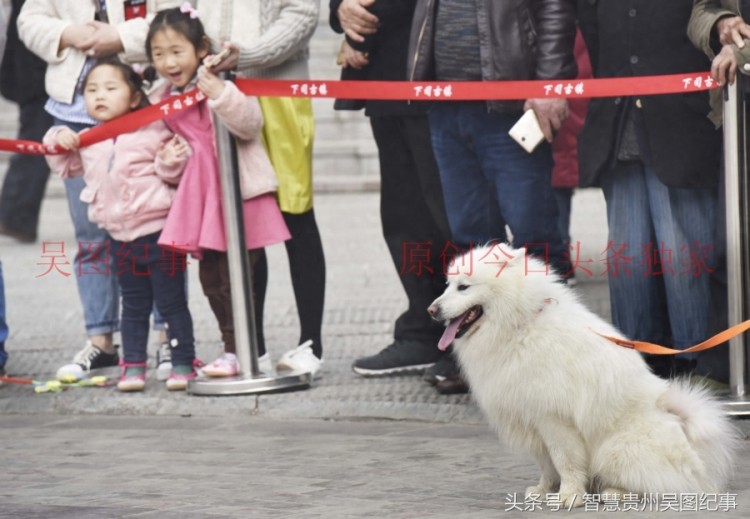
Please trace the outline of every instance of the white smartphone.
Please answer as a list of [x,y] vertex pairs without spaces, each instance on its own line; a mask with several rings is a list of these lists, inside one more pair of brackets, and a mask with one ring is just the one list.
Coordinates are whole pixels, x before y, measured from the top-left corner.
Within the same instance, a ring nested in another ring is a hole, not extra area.
[[206,65],[207,68],[213,68],[217,66],[228,57],[231,53],[231,48],[225,46],[222,50],[212,57]]
[[509,135],[530,154],[545,138],[534,111],[530,108],[524,114],[509,131]]

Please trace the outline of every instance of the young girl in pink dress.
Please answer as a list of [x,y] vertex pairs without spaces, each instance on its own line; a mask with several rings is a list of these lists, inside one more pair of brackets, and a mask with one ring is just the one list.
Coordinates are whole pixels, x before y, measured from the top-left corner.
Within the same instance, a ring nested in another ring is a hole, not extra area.
[[[263,121],[261,109],[256,98],[244,96],[232,82],[222,80],[201,64],[210,52],[210,43],[196,11],[186,4],[182,7],[159,12],[151,23],[146,44],[147,55],[157,72],[169,81],[171,87],[163,94],[165,98],[197,87],[208,99],[165,119],[166,124],[175,132],[186,139],[192,150],[159,243],[186,251],[200,259],[199,271],[202,288],[217,319],[226,353],[202,369],[208,376],[232,376],[238,373],[227,256],[227,249],[218,162],[214,139],[213,120],[218,117],[236,139],[244,218],[245,239],[251,266],[264,246],[286,241],[290,237],[274,195],[277,184],[276,176],[260,138]],[[262,370],[269,371],[270,361],[266,352],[261,350],[259,361]]]

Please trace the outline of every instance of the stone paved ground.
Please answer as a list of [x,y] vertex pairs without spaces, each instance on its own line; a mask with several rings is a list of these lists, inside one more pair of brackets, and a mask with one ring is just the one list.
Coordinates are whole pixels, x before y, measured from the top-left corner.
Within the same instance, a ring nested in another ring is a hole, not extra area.
[[[202,397],[169,393],[152,378],[144,394],[126,395],[107,389],[73,389],[58,395],[35,395],[27,386],[0,386],[0,518],[274,518],[485,518],[526,516],[530,513],[510,510],[511,496],[536,481],[536,470],[528,457],[511,453],[496,440],[469,396],[441,396],[415,376],[363,379],[351,373],[350,364],[356,356],[373,353],[388,343],[392,322],[406,304],[379,233],[377,194],[372,193],[320,194],[316,206],[328,262],[328,286],[324,332],[326,355],[324,378],[307,391],[260,396]],[[43,272],[42,243],[65,242],[68,253],[74,245],[64,199],[54,195],[45,200],[40,243],[25,246],[0,237],[0,252],[5,270],[11,338],[8,344],[12,357],[8,367],[13,374],[46,379],[82,345],[81,312],[73,280],[60,275],[36,276]],[[266,316],[269,348],[274,357],[296,343],[297,321],[283,246],[270,249],[271,277]],[[595,258],[603,248],[603,207],[599,191],[581,191],[575,196],[573,234],[583,245],[583,256]],[[214,323],[192,268],[190,292],[200,356],[210,359],[219,349]],[[709,516],[750,517],[750,459],[747,440],[737,460],[738,472],[727,492],[738,508]],[[598,276],[584,276],[576,290],[599,314],[608,317],[607,288]],[[605,511],[556,511],[536,510],[535,515],[601,517]],[[676,517],[676,512],[647,511],[627,514],[649,518]],[[747,435],[747,422],[738,422]],[[706,517],[705,511],[691,515]]]
[[[485,426],[387,421],[285,421],[247,414],[209,418],[165,416],[2,416],[0,431],[0,518],[29,519],[107,519],[114,518],[195,519],[304,518],[471,519],[507,517],[635,517],[652,519],[676,517],[745,518],[750,515],[750,472],[747,441],[740,457],[737,473],[722,503],[699,512],[662,511],[668,506],[629,501],[618,506],[642,507],[645,511],[612,512],[599,508],[553,511],[549,509],[523,512],[513,508],[514,496],[536,482],[537,472],[527,457],[509,453]],[[532,508],[533,504],[515,496],[516,506]]]
[[[309,391],[257,397],[197,397],[170,393],[154,379],[149,380],[145,394],[121,395],[113,389],[80,389],[59,395],[34,395],[25,387],[0,387],[0,412],[26,413],[191,414],[227,414],[252,408],[265,415],[283,418],[318,418],[367,417],[452,422],[482,423],[482,418],[468,396],[441,396],[415,376],[368,379],[359,378],[350,369],[351,362],[359,356],[375,353],[390,342],[393,321],[406,306],[398,278],[391,264],[380,233],[376,193],[319,194],[316,205],[328,266],[326,305],[324,325],[325,377]],[[48,197],[44,202],[40,242],[24,246],[0,236],[0,253],[5,274],[11,336],[7,346],[11,352],[10,373],[41,379],[49,377],[83,345],[82,313],[73,277],[53,272],[37,277],[50,268],[42,248],[65,245],[66,257],[72,262],[75,244],[64,198]],[[267,344],[274,359],[297,343],[298,323],[283,245],[269,249],[271,277],[266,312]],[[602,203],[599,191],[582,191],[575,197],[579,202],[574,215],[573,232],[590,258],[602,251]],[[209,361],[218,354],[220,346],[215,323],[197,280],[195,264],[190,266],[190,304],[194,319],[199,356]],[[602,316],[608,314],[607,286],[599,276],[583,276],[578,290]],[[69,264],[60,270],[71,272]]]

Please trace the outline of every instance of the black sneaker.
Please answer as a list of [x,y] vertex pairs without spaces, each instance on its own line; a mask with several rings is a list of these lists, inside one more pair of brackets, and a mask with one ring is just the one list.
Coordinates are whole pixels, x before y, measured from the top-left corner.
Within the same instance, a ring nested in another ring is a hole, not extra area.
[[444,395],[457,394],[464,394],[469,392],[469,386],[465,379],[460,373],[456,373],[438,382],[435,386],[437,392]]
[[431,366],[445,354],[437,349],[437,344],[431,344],[409,341],[411,342],[395,342],[374,355],[357,359],[352,366],[353,371],[359,375],[366,376],[392,375],[410,372],[419,372]]
[[81,380],[87,376],[92,372],[110,368],[117,368],[119,364],[119,357],[116,351],[112,354],[107,353],[91,343],[91,341],[87,341],[83,349],[78,352],[74,357],[72,362],[61,367],[57,372],[56,376],[58,380],[65,381]]
[[435,385],[451,376],[459,374],[460,370],[454,355],[450,352],[448,352],[438,361],[431,367],[426,369],[422,379],[431,385]]

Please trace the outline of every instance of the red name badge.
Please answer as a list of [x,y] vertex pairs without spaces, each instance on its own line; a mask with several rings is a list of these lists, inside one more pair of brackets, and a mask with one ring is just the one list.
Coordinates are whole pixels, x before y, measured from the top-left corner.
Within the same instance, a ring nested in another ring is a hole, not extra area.
[[124,0],[124,11],[125,21],[137,18],[145,18],[147,9],[146,5],[148,0]]

